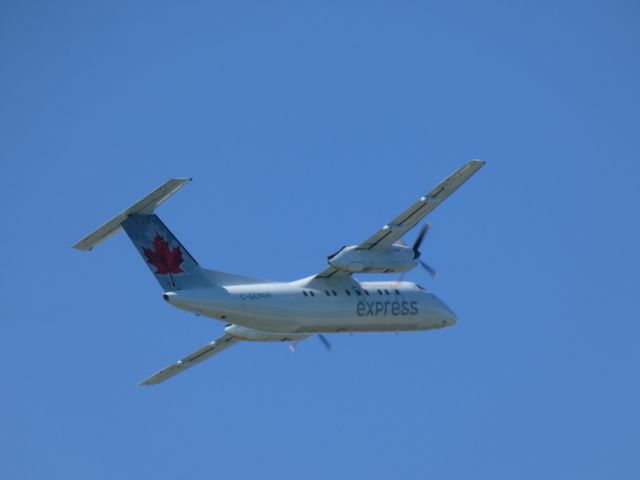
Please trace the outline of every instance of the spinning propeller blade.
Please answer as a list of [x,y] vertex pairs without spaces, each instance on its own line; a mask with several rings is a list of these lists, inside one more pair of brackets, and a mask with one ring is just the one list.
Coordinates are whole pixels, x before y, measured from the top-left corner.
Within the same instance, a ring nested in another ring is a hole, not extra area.
[[320,334],[318,334],[318,337],[327,351],[331,351],[331,345],[324,335]]
[[427,223],[425,223],[414,243],[412,249],[414,253],[414,258],[417,259],[419,258],[421,254],[419,250],[420,247],[423,241],[425,236],[429,229],[430,225]]
[[437,273],[435,269],[434,269],[429,265],[425,262],[421,260],[418,260],[420,264],[431,276],[435,278],[437,275]]
[[425,223],[414,243],[412,249],[414,253],[414,259],[418,260],[419,264],[433,277],[437,276],[436,270],[429,265],[425,262],[420,259],[421,253],[419,249],[430,227],[429,223]]

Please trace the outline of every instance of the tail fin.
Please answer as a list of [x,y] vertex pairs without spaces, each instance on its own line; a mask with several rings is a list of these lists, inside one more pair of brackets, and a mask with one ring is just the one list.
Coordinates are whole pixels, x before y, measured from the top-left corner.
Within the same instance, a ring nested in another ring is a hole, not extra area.
[[164,224],[155,214],[131,214],[121,225],[162,287],[164,291],[171,291],[204,287],[210,284],[205,274],[196,261]]
[[72,246],[82,250],[90,250],[96,245],[117,232],[120,228],[124,229],[134,244],[164,290],[168,291],[209,286],[211,282],[206,273],[157,216],[152,213],[156,207],[191,180],[189,179],[170,179],[141,200],[112,219]]

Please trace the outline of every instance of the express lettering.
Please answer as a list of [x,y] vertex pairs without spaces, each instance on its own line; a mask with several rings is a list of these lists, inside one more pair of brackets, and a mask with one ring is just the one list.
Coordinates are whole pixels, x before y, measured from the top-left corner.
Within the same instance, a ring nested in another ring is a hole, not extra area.
[[390,301],[380,302],[382,301],[366,302],[362,301],[357,303],[357,307],[356,312],[358,316],[369,316],[388,315],[395,316],[416,315],[418,312],[417,301]]

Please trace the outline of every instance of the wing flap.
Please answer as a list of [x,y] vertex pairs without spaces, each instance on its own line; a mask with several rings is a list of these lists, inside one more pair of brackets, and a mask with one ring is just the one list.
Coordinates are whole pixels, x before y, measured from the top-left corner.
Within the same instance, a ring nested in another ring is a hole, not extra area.
[[175,363],[166,367],[143,381],[140,385],[146,386],[158,384],[179,373],[199,363],[241,341],[226,334],[221,337],[211,342],[205,346],[187,356]]

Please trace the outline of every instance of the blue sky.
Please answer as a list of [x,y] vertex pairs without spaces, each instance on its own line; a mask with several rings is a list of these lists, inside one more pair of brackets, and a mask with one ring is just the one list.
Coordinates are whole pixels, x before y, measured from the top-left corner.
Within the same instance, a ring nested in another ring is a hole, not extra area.
[[[3,394],[0,398],[0,477],[16,479],[252,477],[303,478],[639,478],[639,366],[638,249],[640,73],[640,11],[634,1],[449,2],[28,2],[0,2],[0,158],[3,176],[0,205],[4,225],[0,361],[4,364]],[[431,333],[332,335],[333,351],[327,354],[316,338],[301,344],[293,355],[285,345],[243,344],[154,389],[136,386],[147,375],[218,336],[223,324],[170,309],[161,299],[161,290],[122,233],[88,254],[70,249],[75,241],[171,176],[192,176],[195,181],[159,209],[160,216],[201,263],[212,268],[279,280],[301,278],[323,269],[327,253],[363,239],[471,157],[487,160],[487,166],[429,216],[432,227],[422,253],[441,273],[435,282],[418,270],[406,275],[442,297],[461,318],[456,327]]]

